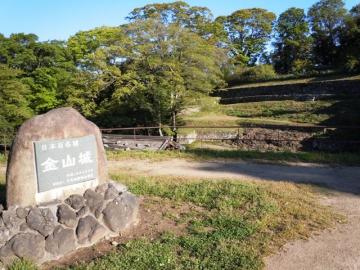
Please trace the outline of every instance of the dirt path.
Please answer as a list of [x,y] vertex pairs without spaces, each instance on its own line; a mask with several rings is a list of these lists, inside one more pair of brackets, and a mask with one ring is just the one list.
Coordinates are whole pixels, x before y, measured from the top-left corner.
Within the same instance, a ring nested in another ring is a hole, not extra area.
[[233,178],[272,181],[285,181],[316,184],[326,186],[331,192],[322,196],[321,201],[325,204],[333,207],[348,217],[348,223],[340,225],[330,231],[325,231],[307,240],[299,240],[286,244],[279,253],[265,259],[266,270],[331,270],[360,269],[360,167],[333,167],[303,164],[290,166],[250,163],[240,161],[232,162],[197,162],[181,160],[176,160],[157,162],[150,162],[135,160],[110,162],[110,171],[131,170],[152,175],[162,175],[187,176],[209,178]]

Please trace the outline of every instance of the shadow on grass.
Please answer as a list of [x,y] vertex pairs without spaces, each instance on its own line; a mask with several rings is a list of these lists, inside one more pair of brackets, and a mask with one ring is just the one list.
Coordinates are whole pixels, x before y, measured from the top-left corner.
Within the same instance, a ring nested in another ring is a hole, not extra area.
[[360,153],[336,153],[314,152],[266,152],[243,150],[223,150],[203,148],[190,148],[185,151],[196,158],[213,159],[221,158],[228,159],[233,159],[264,160],[272,161],[295,162],[320,163],[325,164],[342,165],[355,166],[360,165]]

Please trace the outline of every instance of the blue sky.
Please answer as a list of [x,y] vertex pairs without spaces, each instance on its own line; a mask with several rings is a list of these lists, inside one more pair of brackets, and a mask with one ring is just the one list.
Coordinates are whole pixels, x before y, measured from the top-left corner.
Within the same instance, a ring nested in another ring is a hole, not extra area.
[[[1,0],[0,33],[7,36],[16,32],[34,33],[39,36],[40,40],[65,39],[81,30],[86,30],[100,26],[114,26],[126,23],[125,18],[132,9],[156,2],[173,2],[171,1],[125,0]],[[227,15],[238,9],[244,8],[259,7],[267,9],[278,14],[290,7],[298,7],[306,9],[312,5],[316,0],[219,0],[190,0],[185,1],[191,5],[204,6],[208,7],[213,12],[214,16]],[[346,6],[348,9],[360,2],[359,0],[345,0]]]

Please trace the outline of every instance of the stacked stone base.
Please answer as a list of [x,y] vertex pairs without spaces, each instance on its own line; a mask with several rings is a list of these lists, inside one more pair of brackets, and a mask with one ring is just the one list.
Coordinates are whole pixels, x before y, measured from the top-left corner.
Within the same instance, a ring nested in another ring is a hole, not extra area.
[[80,248],[92,245],[105,238],[115,236],[137,222],[138,209],[139,205],[138,199],[134,195],[127,191],[126,187],[118,183],[112,181],[94,188],[86,190],[83,194],[75,194],[70,196],[63,201],[59,201],[33,207],[11,207],[7,210],[2,211],[0,221],[0,259],[4,264],[8,264],[16,258],[25,258],[33,261],[36,263],[42,263],[46,261],[57,259]]

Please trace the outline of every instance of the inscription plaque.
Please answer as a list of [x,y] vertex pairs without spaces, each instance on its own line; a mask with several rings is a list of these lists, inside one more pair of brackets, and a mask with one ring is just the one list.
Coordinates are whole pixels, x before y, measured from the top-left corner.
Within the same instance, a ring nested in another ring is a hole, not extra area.
[[95,135],[90,135],[84,137],[56,140],[40,141],[34,142],[35,156],[35,162],[37,178],[38,190],[39,193],[66,186],[93,180],[97,178],[97,149]]

